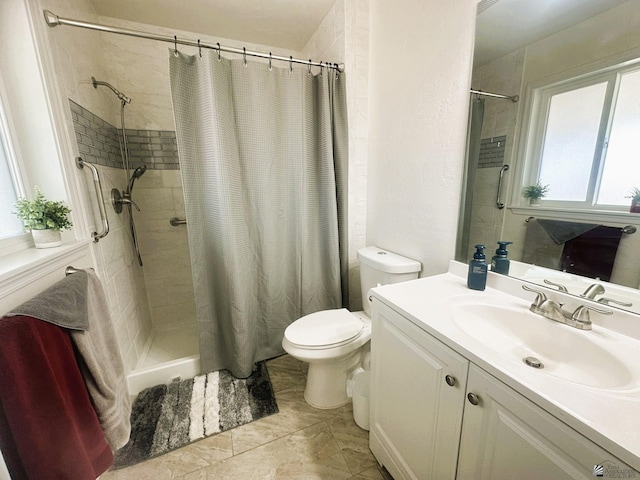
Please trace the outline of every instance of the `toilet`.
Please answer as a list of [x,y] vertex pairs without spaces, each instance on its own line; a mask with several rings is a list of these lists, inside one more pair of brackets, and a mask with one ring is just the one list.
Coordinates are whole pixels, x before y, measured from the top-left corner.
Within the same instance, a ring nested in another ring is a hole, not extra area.
[[336,408],[349,403],[350,399],[347,390],[347,384],[354,371],[359,368],[368,369],[369,343],[371,336],[371,310],[368,292],[371,288],[381,285],[401,282],[417,278],[421,268],[421,263],[373,246],[359,249],[358,256],[360,267],[361,287],[364,311],[352,312],[344,308],[319,311],[305,316],[295,321],[285,329],[282,345],[285,351],[294,358],[309,363],[304,398],[311,406],[322,409]]

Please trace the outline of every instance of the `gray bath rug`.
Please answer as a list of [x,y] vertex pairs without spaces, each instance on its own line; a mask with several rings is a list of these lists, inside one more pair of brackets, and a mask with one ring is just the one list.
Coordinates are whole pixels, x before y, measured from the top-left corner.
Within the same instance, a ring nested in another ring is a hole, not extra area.
[[278,409],[265,362],[255,364],[252,373],[247,379],[238,379],[225,369],[190,379],[152,387],[141,392],[133,404],[131,418],[132,429],[129,443],[116,452],[113,469],[123,468],[166,453],[203,438],[237,427],[278,412]]

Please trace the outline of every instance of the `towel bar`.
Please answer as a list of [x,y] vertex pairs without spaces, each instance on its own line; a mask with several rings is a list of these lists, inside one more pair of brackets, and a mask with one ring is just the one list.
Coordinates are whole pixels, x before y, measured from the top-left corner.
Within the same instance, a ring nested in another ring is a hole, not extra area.
[[79,272],[80,270],[72,266],[67,266],[65,269],[65,276],[66,276]]

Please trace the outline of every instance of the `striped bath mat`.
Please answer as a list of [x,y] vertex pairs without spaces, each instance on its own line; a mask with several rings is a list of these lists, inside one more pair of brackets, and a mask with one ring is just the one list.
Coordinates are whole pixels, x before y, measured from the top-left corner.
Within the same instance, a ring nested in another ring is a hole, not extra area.
[[252,374],[247,379],[238,379],[225,369],[190,379],[152,387],[141,392],[133,404],[131,418],[132,429],[129,443],[116,453],[113,469],[122,468],[166,453],[198,440],[236,427],[278,412],[277,406],[265,362],[259,362],[254,366]]

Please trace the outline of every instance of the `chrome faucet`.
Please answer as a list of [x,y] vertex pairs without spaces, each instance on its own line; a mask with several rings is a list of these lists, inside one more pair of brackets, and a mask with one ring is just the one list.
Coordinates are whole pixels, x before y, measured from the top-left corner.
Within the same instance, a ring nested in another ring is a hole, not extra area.
[[576,308],[573,313],[567,311],[563,309],[563,304],[547,298],[544,292],[531,288],[526,285],[522,285],[523,289],[538,294],[529,308],[532,313],[540,315],[548,319],[574,327],[583,330],[591,330],[592,326],[589,312],[592,311],[605,315],[612,315],[612,311],[598,308],[587,305],[581,305]]
[[604,287],[600,284],[594,283],[587,288],[584,293],[580,295],[581,297],[593,300],[597,295],[606,293]]

